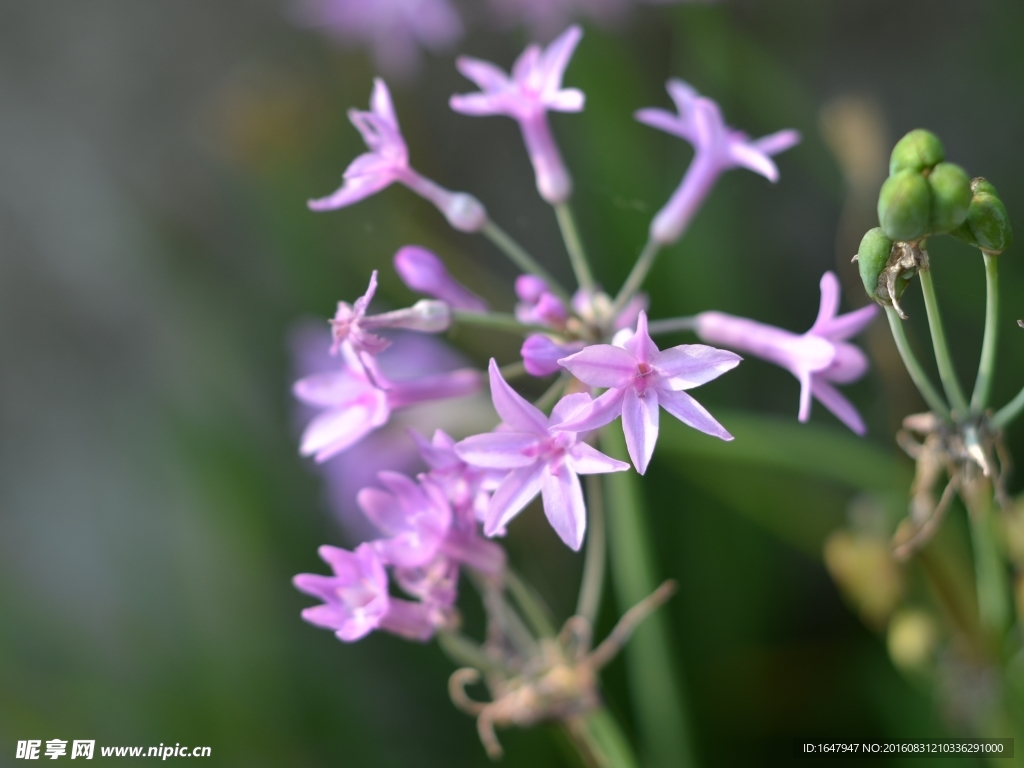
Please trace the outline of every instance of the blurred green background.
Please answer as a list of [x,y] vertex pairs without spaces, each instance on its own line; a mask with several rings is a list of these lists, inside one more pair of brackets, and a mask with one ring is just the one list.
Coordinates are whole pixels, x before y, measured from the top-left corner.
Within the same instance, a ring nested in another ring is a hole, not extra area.
[[[389,267],[394,250],[410,241],[434,248],[464,281],[501,309],[511,308],[513,269],[486,241],[450,231],[433,208],[399,187],[339,213],[311,215],[304,200],[330,192],[362,145],[344,110],[366,107],[373,71],[368,59],[289,25],[277,0],[179,0],[172,2],[22,0],[0,4],[0,765],[12,764],[17,739],[94,739],[104,745],[209,744],[215,766],[487,766],[472,720],[450,706],[445,685],[451,666],[438,649],[377,634],[349,647],[298,619],[309,599],[291,588],[293,573],[324,570],[315,547],[354,544],[331,516],[321,480],[298,455],[287,338],[299,320],[331,316],[336,302],[362,294],[370,269],[382,269],[382,298],[396,306],[410,298]],[[891,142],[913,127],[928,126],[945,141],[948,158],[995,183],[1019,229],[1024,228],[1024,5],[1017,0],[774,0],[724,0],[710,5],[640,8],[616,30],[589,27],[565,80],[588,94],[584,113],[552,118],[577,184],[575,207],[601,282],[616,289],[643,243],[649,219],[676,185],[692,154],[686,143],[633,122],[635,108],[668,104],[663,81],[679,76],[721,103],[728,122],[757,136],[790,126],[803,131],[804,143],[779,158],[780,184],[740,171],[723,177],[686,238],[662,256],[649,282],[654,318],[716,308],[803,332],[815,318],[821,273],[840,270],[849,309],[865,303],[849,261],[872,218],[873,201]],[[657,574],[678,579],[682,589],[666,609],[702,765],[789,764],[794,737],[905,738],[957,734],[964,725],[923,686],[893,669],[882,637],[868,630],[846,605],[821,563],[822,545],[866,487],[901,510],[911,467],[892,442],[902,416],[923,409],[880,322],[862,340],[875,362],[871,374],[847,391],[870,425],[862,444],[818,404],[810,426],[796,426],[798,383],[787,373],[755,359],[699,391],[699,399],[752,447],[734,452],[685,436],[661,446],[643,486],[657,546]],[[448,95],[470,89],[447,56],[429,56],[418,78],[392,87],[415,166],[448,187],[477,193],[497,220],[568,282],[569,272],[553,216],[538,198],[515,124],[506,119],[468,119],[447,109]],[[943,241],[931,249],[936,282],[962,378],[973,381],[982,324],[985,279],[977,252]],[[512,554],[561,616],[572,608],[580,565],[532,508],[511,527]],[[1011,321],[1024,314],[1024,270],[1014,248],[1003,257],[1004,322],[995,403],[1008,401],[1024,381],[1024,334]],[[562,765],[573,759],[555,728],[501,732],[508,766]],[[521,35],[476,29],[460,49],[508,66],[526,41]],[[516,340],[467,332],[451,340],[477,361],[515,358]],[[605,674],[608,704],[631,727],[622,660]],[[906,304],[918,340],[925,340],[919,291]],[[845,172],[824,137],[854,157]],[[1008,441],[1024,457],[1024,429],[1014,427]],[[608,597],[602,622],[609,628],[617,611]]]

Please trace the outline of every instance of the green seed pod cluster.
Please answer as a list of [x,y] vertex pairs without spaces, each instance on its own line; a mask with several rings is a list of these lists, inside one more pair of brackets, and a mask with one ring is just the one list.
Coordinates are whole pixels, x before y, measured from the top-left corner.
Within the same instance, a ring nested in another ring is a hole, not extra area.
[[1012,239],[1012,232],[1006,210],[993,185],[983,178],[979,177],[971,181],[972,198],[970,202],[966,218],[960,226],[951,232],[953,236],[975,247],[994,253],[1000,253],[1010,246]]
[[865,290],[872,299],[877,299],[877,289],[879,281],[879,277],[886,266],[892,249],[893,241],[888,238],[881,228],[873,228],[864,235],[860,244],[857,256],[858,267]]
[[928,235],[948,232],[962,225],[966,218],[971,201],[971,188],[968,176],[959,166],[944,162],[944,151],[941,143],[935,135],[923,129],[917,129],[904,136],[894,147],[890,160],[890,176],[883,185],[879,195],[878,214],[881,227],[887,237],[894,241],[907,242],[917,241]]

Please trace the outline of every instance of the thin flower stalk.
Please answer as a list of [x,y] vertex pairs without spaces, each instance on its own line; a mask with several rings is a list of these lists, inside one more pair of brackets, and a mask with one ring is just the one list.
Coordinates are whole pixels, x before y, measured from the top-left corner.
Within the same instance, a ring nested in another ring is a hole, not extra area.
[[930,269],[926,267],[919,270],[919,274],[933,348],[940,379],[953,410],[954,418],[965,419],[970,412],[968,403],[955,372],[943,326]]
[[999,305],[998,254],[983,252],[986,276],[986,307],[984,333],[978,371],[970,405],[971,412],[976,414],[984,412],[989,402],[995,369],[998,343]]

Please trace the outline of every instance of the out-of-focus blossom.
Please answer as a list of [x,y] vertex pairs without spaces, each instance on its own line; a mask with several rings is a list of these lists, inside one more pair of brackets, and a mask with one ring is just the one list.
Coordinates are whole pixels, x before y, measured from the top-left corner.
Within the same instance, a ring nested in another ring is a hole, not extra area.
[[641,122],[685,139],[694,146],[694,157],[681,183],[668,202],[655,216],[650,227],[650,238],[666,246],[678,240],[722,172],[735,167],[744,167],[764,176],[774,183],[778,177],[778,171],[770,157],[798,144],[800,137],[795,130],[784,130],[753,141],[745,134],[725,125],[720,109],[713,100],[699,95],[695,89],[677,78],[667,82],[667,89],[677,108],[677,115],[655,107],[636,111],[635,118]]
[[490,492],[494,490],[503,477],[500,472],[471,466],[461,459],[455,451],[456,441],[443,430],[437,429],[430,441],[413,428],[410,433],[418,448],[422,458],[429,468],[429,477],[443,489],[455,513],[455,526],[474,531],[476,522],[484,519]]
[[526,371],[532,376],[541,377],[549,376],[562,370],[558,361],[583,349],[585,344],[581,341],[559,342],[544,334],[533,334],[525,339],[520,351]]
[[449,0],[293,0],[291,14],[295,21],[302,26],[320,29],[344,45],[365,45],[371,48],[377,66],[386,74],[401,77],[408,76],[419,67],[421,47],[436,51],[443,50],[462,37],[463,26],[458,14]]
[[864,435],[866,428],[854,406],[831,385],[850,383],[860,378],[867,371],[868,361],[863,351],[845,341],[863,330],[876,314],[878,307],[874,303],[850,313],[837,315],[840,297],[839,283],[834,273],[826,272],[820,281],[821,297],[817,319],[809,331],[801,335],[746,319],[718,312],[705,312],[696,316],[696,333],[703,340],[749,353],[786,368],[801,382],[799,421],[806,422],[810,416],[812,395],[855,433]]
[[354,126],[358,129],[370,151],[359,156],[350,164],[343,175],[344,183],[337,191],[327,197],[308,201],[308,207],[314,211],[326,211],[348,206],[375,194],[395,182],[400,182],[435,205],[454,228],[469,232],[477,231],[486,223],[487,215],[483,205],[472,195],[447,190],[419,174],[409,166],[407,146],[402,136],[389,92],[384,81],[377,78],[371,98],[371,112],[349,110],[349,117]]
[[311,375],[296,382],[292,391],[301,402],[324,410],[307,425],[302,437],[300,453],[305,456],[313,455],[317,462],[323,462],[359,441],[370,432],[386,423],[392,410],[421,402],[462,396],[478,391],[481,382],[479,372],[466,369],[401,381],[388,381],[377,371],[372,376],[354,351],[346,345],[341,345],[344,367],[337,370]]
[[484,523],[484,533],[490,537],[499,533],[538,493],[542,494],[545,513],[554,530],[567,545],[576,551],[582,545],[586,524],[586,511],[578,475],[625,471],[629,465],[606,456],[578,439],[574,431],[553,431],[552,426],[562,421],[591,400],[583,393],[565,396],[554,408],[550,419],[514,391],[502,377],[496,362],[492,358],[489,368],[492,400],[503,424],[494,432],[472,436],[456,444],[455,450],[459,457],[471,465],[509,471],[490,499]]
[[556,429],[584,431],[608,424],[621,414],[624,433],[630,457],[639,474],[644,474],[654,450],[659,430],[659,406],[687,425],[707,434],[726,440],[733,438],[701,405],[684,391],[712,380],[735,367],[742,360],[737,354],[703,345],[681,345],[660,351],[648,334],[646,313],[640,311],[635,334],[624,330],[617,335],[616,343],[592,345],[560,362],[581,381],[594,387],[607,387],[607,391],[558,425]]
[[[572,306],[574,311],[585,323],[598,327],[605,327],[607,319],[611,312],[613,304],[611,297],[601,289],[589,290],[579,288],[572,297]],[[611,330],[621,330],[625,328],[635,328],[640,311],[646,310],[649,304],[649,296],[645,293],[636,293],[625,304],[615,317],[611,319]]]
[[469,115],[507,115],[519,123],[528,154],[535,170],[537,188],[542,198],[553,204],[564,202],[572,193],[572,181],[559,152],[547,120],[547,111],[578,112],[583,109],[585,97],[577,88],[562,89],[562,78],[574,50],[582,36],[581,28],[573,25],[543,50],[537,45],[530,45],[514,63],[510,76],[492,63],[464,56],[457,59],[457,67],[461,73],[480,87],[481,92],[451,96],[450,105],[455,111]]
[[515,307],[515,316],[521,323],[545,325],[560,329],[564,327],[569,313],[563,302],[549,290],[545,281],[533,275],[525,274],[516,278],[515,291],[520,300]]
[[394,256],[394,267],[399,276],[410,289],[446,302],[451,308],[479,312],[488,311],[487,303],[452,277],[439,257],[427,249],[417,246],[409,245],[401,248]]
[[430,483],[418,483],[400,473],[383,471],[377,477],[387,490],[370,487],[362,489],[357,496],[357,501],[366,516],[387,538],[374,542],[375,549],[386,564],[409,568],[420,567],[433,560],[452,522],[452,511],[441,490]]
[[388,593],[388,580],[384,566],[371,545],[362,544],[353,552],[326,545],[319,548],[320,557],[334,570],[334,575],[300,574],[294,577],[293,583],[299,590],[322,600],[324,604],[303,609],[302,618],[317,626],[333,630],[339,639],[346,642],[358,640],[375,629],[384,629],[410,639],[425,640],[432,636],[435,627],[423,605],[390,597]]

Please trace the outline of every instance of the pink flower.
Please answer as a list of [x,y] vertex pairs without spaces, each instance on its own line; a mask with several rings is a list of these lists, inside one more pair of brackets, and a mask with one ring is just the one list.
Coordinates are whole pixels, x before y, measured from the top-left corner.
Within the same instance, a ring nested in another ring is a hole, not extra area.
[[529,46],[515,62],[510,76],[493,64],[478,59],[462,56],[457,61],[458,70],[481,88],[481,92],[451,96],[451,108],[466,115],[506,115],[518,121],[535,172],[537,188],[542,198],[553,204],[564,202],[571,194],[572,182],[554,140],[547,119],[546,111],[578,112],[583,109],[585,95],[577,89],[562,89],[562,78],[574,50],[583,34],[578,25],[568,29],[544,50],[536,45]]
[[701,339],[752,354],[786,368],[801,382],[799,421],[806,422],[810,416],[812,395],[857,434],[865,434],[865,425],[853,405],[833,387],[830,383],[850,383],[860,378],[867,370],[868,362],[862,351],[844,341],[862,331],[877,313],[877,306],[872,304],[853,312],[837,316],[840,294],[838,279],[832,272],[826,272],[820,281],[821,299],[817,319],[809,331],[801,335],[746,319],[718,312],[705,312],[696,316],[696,333]]
[[707,434],[729,441],[733,438],[702,406],[684,391],[714,379],[737,365],[741,359],[737,354],[702,345],[681,345],[660,352],[648,334],[646,313],[640,311],[636,331],[625,339],[618,338],[630,332],[620,332],[614,345],[601,344],[588,346],[582,351],[560,361],[574,376],[590,386],[608,388],[606,392],[555,427],[578,432],[597,428],[609,423],[621,414],[624,433],[630,457],[639,474],[644,474],[654,450],[659,430],[659,406],[684,423]]
[[635,113],[636,120],[685,139],[694,146],[695,155],[681,183],[668,202],[653,219],[650,228],[650,238],[664,245],[672,244],[679,239],[721,173],[735,167],[744,167],[764,176],[774,183],[778,177],[778,170],[770,158],[800,142],[799,132],[784,130],[756,140],[751,140],[743,133],[725,125],[718,105],[710,99],[699,95],[693,88],[680,80],[674,79],[668,82],[667,89],[677,108],[678,115],[657,108],[644,108]]
[[499,471],[473,467],[462,460],[455,451],[456,441],[441,429],[436,430],[430,442],[415,429],[409,429],[410,434],[416,443],[422,458],[429,468],[429,477],[443,489],[455,513],[455,525],[472,531],[477,520],[483,520],[491,492],[496,488],[503,476]]
[[320,28],[344,44],[366,43],[372,50],[377,66],[387,73],[397,76],[408,76],[418,67],[420,61],[419,46],[434,50],[443,50],[462,36],[463,28],[460,18],[449,0],[294,0],[292,14],[298,24],[309,27]]
[[526,338],[520,351],[526,371],[532,376],[541,377],[549,376],[562,370],[558,361],[584,348],[583,341],[558,342],[543,334],[535,334]]
[[539,492],[543,498],[545,514],[557,534],[571,549],[578,550],[582,543],[586,525],[586,512],[578,475],[625,471],[629,465],[606,456],[583,442],[572,431],[556,431],[552,428],[590,400],[587,394],[568,395],[558,403],[549,418],[515,392],[502,377],[496,362],[492,359],[489,367],[492,401],[503,423],[497,431],[470,437],[456,444],[455,449],[458,456],[471,465],[509,471],[491,498],[484,521],[484,533],[489,536],[497,535]]
[[433,635],[434,626],[425,607],[419,604],[390,597],[388,593],[388,579],[383,565],[370,544],[362,544],[353,552],[326,545],[319,548],[320,557],[334,570],[334,575],[300,574],[294,577],[293,582],[297,589],[322,600],[324,604],[304,609],[301,617],[311,624],[333,630],[340,640],[350,642],[360,639],[375,629],[381,628],[411,639],[426,640]]
[[313,418],[303,433],[300,452],[304,456],[313,455],[317,462],[322,462],[351,446],[385,423],[394,409],[425,401],[451,398],[471,394],[480,388],[480,376],[477,371],[465,369],[397,382],[387,381],[377,369],[371,374],[357,354],[346,344],[341,349],[346,364],[339,370],[315,374],[296,381],[293,390],[295,396],[304,403],[322,408],[323,412]]
[[468,194],[451,192],[422,176],[409,166],[407,147],[401,133],[388,88],[379,77],[375,82],[369,113],[350,109],[349,118],[362,135],[370,151],[356,158],[345,171],[343,185],[335,192],[327,197],[308,201],[308,207],[314,211],[333,210],[353,204],[377,193],[395,182],[400,182],[435,205],[454,228],[469,232],[477,231],[486,223],[487,217],[484,207],[476,198]]
[[430,251],[418,246],[408,245],[400,249],[394,256],[394,267],[402,280],[412,290],[432,296],[447,303],[451,308],[485,313],[488,309],[487,303],[453,278],[439,257]]

